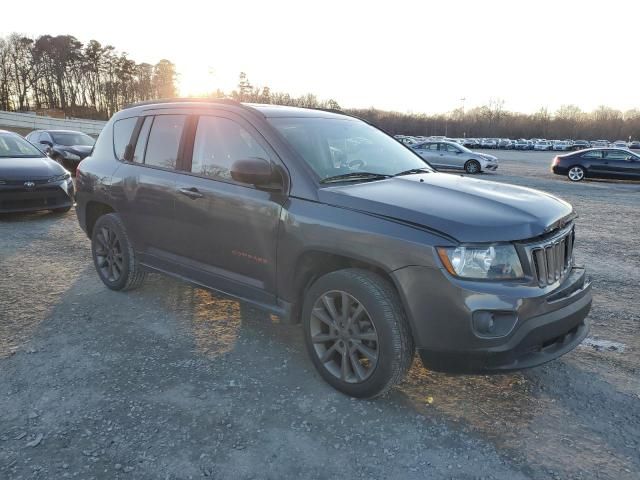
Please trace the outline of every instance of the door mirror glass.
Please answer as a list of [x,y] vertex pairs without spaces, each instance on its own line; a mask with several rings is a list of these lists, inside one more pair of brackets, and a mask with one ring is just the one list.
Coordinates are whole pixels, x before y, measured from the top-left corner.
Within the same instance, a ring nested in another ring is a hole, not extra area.
[[267,160],[259,157],[249,157],[251,158],[236,160],[231,166],[230,173],[233,180],[243,183],[251,184],[257,186],[264,186],[273,182],[274,178],[274,174],[271,163]]

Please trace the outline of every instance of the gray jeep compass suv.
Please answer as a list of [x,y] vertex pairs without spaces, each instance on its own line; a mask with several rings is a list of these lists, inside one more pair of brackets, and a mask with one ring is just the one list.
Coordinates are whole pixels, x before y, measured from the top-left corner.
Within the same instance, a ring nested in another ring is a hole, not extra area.
[[403,378],[417,349],[426,367],[447,372],[501,372],[539,365],[569,352],[587,336],[591,289],[583,268],[573,265],[574,211],[569,203],[535,190],[437,172],[409,148],[369,124],[338,112],[221,101],[160,101],[134,105],[115,114],[102,131],[91,156],[81,162],[77,174],[77,213],[80,224],[91,239],[94,264],[101,280],[112,290],[127,290],[140,285],[147,271],[163,272],[256,305],[294,323],[302,322],[306,347],[319,374],[338,390],[356,397],[377,397]]

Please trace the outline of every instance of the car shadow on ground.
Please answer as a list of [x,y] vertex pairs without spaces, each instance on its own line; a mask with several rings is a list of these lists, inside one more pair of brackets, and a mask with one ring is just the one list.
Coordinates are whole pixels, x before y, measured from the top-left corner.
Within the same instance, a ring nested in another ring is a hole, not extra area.
[[[417,357],[405,381],[387,397],[373,401],[375,405],[404,410],[406,416],[414,416],[417,412],[425,422],[445,422],[464,432],[488,440],[526,470],[532,468],[588,475],[596,470],[605,477],[616,478],[617,472],[640,471],[640,461],[634,457],[634,436],[639,425],[626,423],[624,416],[616,416],[613,412],[633,411],[635,400],[629,395],[618,391],[599,374],[580,368],[579,352],[574,352],[567,358],[559,359],[545,366],[517,373],[494,375],[449,375],[426,370]],[[246,339],[261,338],[283,357],[279,361],[290,362],[307,371],[314,371],[307,357],[299,326],[280,325],[278,318],[239,302],[198,288],[185,286],[174,289],[166,296],[167,308],[177,307],[187,314],[196,351],[213,361],[224,355],[245,355]],[[615,404],[605,403],[605,398],[613,398]],[[319,375],[313,374],[315,381],[323,383]],[[627,452],[626,456],[611,452]]]

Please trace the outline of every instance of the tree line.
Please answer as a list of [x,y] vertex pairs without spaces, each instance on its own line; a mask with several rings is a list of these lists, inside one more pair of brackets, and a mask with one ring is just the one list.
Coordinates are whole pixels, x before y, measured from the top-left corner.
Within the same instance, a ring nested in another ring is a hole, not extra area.
[[[565,105],[553,113],[544,108],[531,114],[506,111],[503,100],[491,100],[488,104],[465,111],[462,107],[446,113],[430,115],[426,114],[385,111],[373,108],[363,109],[346,108],[343,112],[362,118],[392,134],[417,135],[429,136],[434,135],[443,135],[453,138],[473,137],[572,139],[589,139],[625,140],[640,138],[640,110],[634,109],[625,112],[602,106],[591,112],[585,112],[575,105]],[[240,101],[326,109],[341,110],[340,104],[333,99],[321,100],[311,93],[298,97],[293,97],[286,93],[272,92],[268,86],[260,88],[252,86],[245,72],[240,72],[238,88],[227,94],[219,90],[211,96],[218,97],[230,97]]]
[[[84,44],[71,35],[43,35],[35,39],[13,33],[4,38],[0,37],[0,110],[16,111],[46,109],[61,109],[69,116],[98,119],[107,119],[126,104],[160,98],[177,97],[177,74],[174,64],[168,60],[161,60],[154,65],[147,63],[137,63],[110,45],[103,45],[94,39]],[[573,105],[565,105],[553,113],[544,107],[534,113],[519,113],[506,110],[502,100],[492,100],[485,105],[467,110],[460,108],[439,114],[404,113],[374,109],[343,109],[347,113],[358,116],[393,134],[418,135],[443,135],[451,137],[545,138],[554,139],[600,139],[617,140],[638,139],[640,135],[640,110],[634,109],[624,112],[604,106],[588,113]],[[238,101],[340,110],[341,106],[333,99],[324,100],[311,93],[299,96],[273,90],[267,86],[256,87],[251,84],[246,73],[241,71],[236,89],[230,92],[217,90],[209,96],[219,98],[232,98]]]
[[103,45],[94,39],[84,44],[71,35],[43,35],[34,39],[14,33],[0,39],[0,110],[19,111],[46,109],[60,109],[70,116],[99,119],[107,119],[126,104],[139,101],[177,96],[175,65],[167,60],[161,60],[154,65],[147,63],[137,63],[110,45]]

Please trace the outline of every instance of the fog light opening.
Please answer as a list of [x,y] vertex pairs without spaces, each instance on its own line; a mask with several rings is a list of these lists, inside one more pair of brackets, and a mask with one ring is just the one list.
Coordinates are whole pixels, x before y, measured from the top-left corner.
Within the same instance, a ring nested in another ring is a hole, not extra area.
[[513,330],[517,320],[517,316],[515,312],[505,311],[498,311],[480,310],[474,312],[472,317],[473,329],[478,336],[485,337],[499,337],[507,335]]

